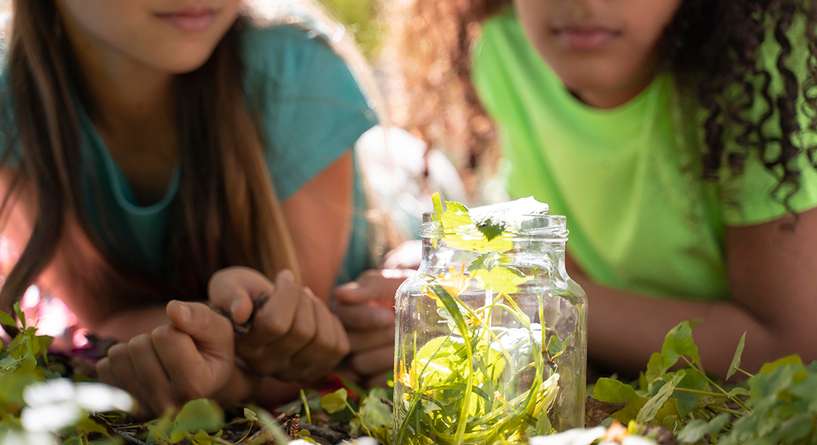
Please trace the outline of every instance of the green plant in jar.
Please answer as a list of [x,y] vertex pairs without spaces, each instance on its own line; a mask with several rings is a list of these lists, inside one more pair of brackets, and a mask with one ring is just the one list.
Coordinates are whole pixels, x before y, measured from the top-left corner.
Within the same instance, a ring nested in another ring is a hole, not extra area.
[[564,217],[550,215],[547,206],[530,198],[471,210],[456,202],[443,202],[436,194],[433,214],[425,215],[423,230],[423,260],[418,274],[400,287],[395,301],[397,311],[394,408],[395,420],[394,444],[526,444],[529,437],[582,426],[584,415],[586,353],[586,303],[583,291],[568,276],[565,269],[565,247],[567,236]]

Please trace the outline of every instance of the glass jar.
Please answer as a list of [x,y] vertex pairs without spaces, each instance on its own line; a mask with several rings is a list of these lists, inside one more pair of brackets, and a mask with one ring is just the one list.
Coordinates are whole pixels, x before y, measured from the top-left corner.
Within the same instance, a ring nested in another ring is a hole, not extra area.
[[586,298],[582,289],[568,277],[565,266],[566,224],[565,217],[549,215],[547,206],[530,198],[500,205],[469,210],[460,204],[435,202],[435,214],[423,216],[423,258],[418,274],[401,285],[396,295],[395,408],[395,444],[527,444],[528,438],[583,426],[586,391]]

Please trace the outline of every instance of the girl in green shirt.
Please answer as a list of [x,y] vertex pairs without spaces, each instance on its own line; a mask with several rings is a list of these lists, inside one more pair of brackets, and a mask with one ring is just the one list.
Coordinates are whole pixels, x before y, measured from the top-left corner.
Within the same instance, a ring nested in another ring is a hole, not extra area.
[[[805,360],[817,359],[817,344],[810,338],[817,309],[817,179],[814,168],[817,139],[817,96],[814,89],[817,69],[817,4],[809,0],[740,1],[724,0],[465,0],[457,3],[415,0],[403,16],[410,17],[403,41],[414,125],[427,135],[448,133],[446,144],[481,148],[497,134],[502,151],[507,190],[512,197],[534,196],[567,217],[570,230],[568,269],[589,294],[590,354],[594,359],[621,370],[641,370],[668,330],[681,320],[701,320],[695,334],[702,347],[703,362],[712,373],[725,374],[741,333],[748,332],[744,362],[750,367],[789,353],[800,353]],[[429,104],[447,105],[448,110],[430,109]],[[489,125],[480,103],[495,126]]]
[[[285,382],[310,382],[332,369],[350,349],[345,330],[324,302],[336,281],[356,276],[367,265],[365,227],[361,233],[361,196],[357,171],[350,147],[375,123],[375,115],[333,41],[316,30],[260,9],[275,4],[234,0],[186,1],[14,0],[13,21],[0,87],[3,161],[1,175],[4,226],[3,284],[0,309],[7,310],[34,282],[63,300],[85,328],[120,341],[97,366],[101,380],[126,388],[155,414],[191,398],[212,397],[227,403],[250,399],[269,404],[293,396]],[[233,327],[254,320],[247,334],[234,335]]]

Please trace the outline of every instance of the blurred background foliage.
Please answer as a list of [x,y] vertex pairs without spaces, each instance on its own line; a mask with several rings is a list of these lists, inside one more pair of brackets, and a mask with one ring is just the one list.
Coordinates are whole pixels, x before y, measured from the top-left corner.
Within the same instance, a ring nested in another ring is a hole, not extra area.
[[318,0],[333,17],[343,24],[353,35],[364,54],[371,59],[375,57],[382,43],[382,37],[385,30],[383,24],[380,20],[380,9],[379,0]]

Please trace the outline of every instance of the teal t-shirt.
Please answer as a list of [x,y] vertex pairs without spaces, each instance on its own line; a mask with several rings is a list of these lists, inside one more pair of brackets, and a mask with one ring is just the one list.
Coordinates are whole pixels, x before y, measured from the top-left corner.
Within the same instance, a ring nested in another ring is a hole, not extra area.
[[[268,170],[279,199],[284,202],[304,185],[351,149],[362,134],[377,123],[376,116],[350,70],[322,36],[297,26],[280,25],[263,28],[248,27],[242,36],[243,56],[245,67],[245,90],[250,104],[260,107],[260,122]],[[100,186],[103,190],[86,190],[85,210],[92,227],[117,232],[101,238],[108,241],[106,247],[118,258],[153,275],[166,276],[171,273],[165,263],[173,203],[177,199],[180,175],[177,168],[163,198],[154,204],[145,206],[138,203],[125,175],[114,161],[86,114],[82,113],[82,129],[84,138],[83,164],[86,187]],[[351,280],[370,265],[364,198],[358,169],[355,165],[354,214],[349,246],[338,278],[339,282]]]
[[[705,300],[730,299],[724,236],[727,227],[764,223],[786,215],[786,208],[770,196],[778,181],[756,158],[748,158],[744,174],[715,183],[702,181],[699,157],[703,114],[693,98],[682,97],[671,74],[661,74],[637,97],[616,109],[604,110],[589,107],[573,96],[528,40],[513,10],[488,20],[474,55],[474,81],[481,99],[500,130],[508,191],[512,197],[533,196],[550,204],[553,212],[566,216],[570,233],[568,247],[572,256],[597,283],[653,296]],[[797,160],[802,171],[801,190],[790,200],[793,208],[800,212],[817,207],[817,174],[803,155]],[[775,60],[780,49],[769,38],[762,48],[763,61]],[[812,132],[802,131],[803,140],[813,144],[817,139]],[[773,85],[779,87],[779,76],[774,76]],[[810,117],[800,116],[804,125]]]

